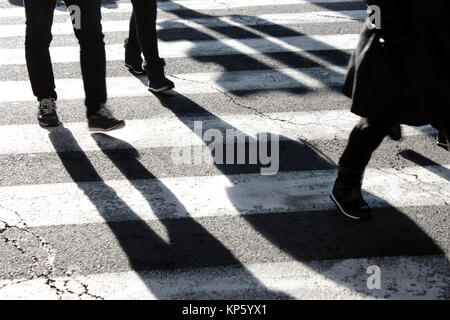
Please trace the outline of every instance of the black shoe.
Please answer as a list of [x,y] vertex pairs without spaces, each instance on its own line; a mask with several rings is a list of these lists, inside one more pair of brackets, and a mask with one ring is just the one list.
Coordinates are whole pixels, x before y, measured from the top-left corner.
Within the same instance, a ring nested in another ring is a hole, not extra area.
[[130,45],[128,39],[126,39],[125,42],[124,46],[125,50],[125,66],[133,73],[137,75],[142,75],[146,73],[145,68],[143,68],[143,60],[141,56],[141,52],[139,47],[133,46]]
[[119,129],[125,127],[125,121],[116,119],[106,107],[104,104],[101,104],[99,110],[92,114],[88,115],[88,123],[89,131],[100,131],[104,132]]
[[43,126],[56,126],[60,124],[60,122],[56,112],[56,102],[54,98],[44,98],[46,99],[42,99],[39,103],[39,107],[37,115],[37,119],[40,125]]
[[338,181],[336,181],[332,192],[330,195],[330,197],[337,207],[340,212],[346,216],[353,219],[359,220],[366,219],[370,218],[371,214],[371,209],[367,203],[363,198],[360,189],[353,189],[344,187],[340,185]]
[[155,92],[161,92],[167,90],[173,89],[175,86],[173,82],[165,77],[164,70],[165,63],[164,59],[158,59],[157,61],[146,64],[146,68],[149,80],[148,85],[148,90]]
[[350,218],[359,220],[362,219],[368,219],[371,215],[371,209],[367,203],[363,198],[361,188],[364,171],[356,171],[345,169],[341,166],[338,173],[338,177],[336,180],[330,197],[341,213]]

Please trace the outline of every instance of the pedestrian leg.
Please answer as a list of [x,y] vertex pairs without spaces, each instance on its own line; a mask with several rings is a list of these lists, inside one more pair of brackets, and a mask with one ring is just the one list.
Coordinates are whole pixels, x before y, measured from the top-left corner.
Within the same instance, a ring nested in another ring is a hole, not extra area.
[[56,0],[42,0],[38,1],[30,0],[25,0],[24,2],[26,17],[25,56],[30,81],[33,92],[39,102],[37,118],[38,122],[43,126],[52,126],[60,124],[56,111],[56,104],[57,94],[55,90],[55,83],[49,48],[52,38],[51,30],[53,19],[53,15],[56,4]]
[[80,45],[80,61],[85,93],[85,104],[87,108],[87,114],[89,129],[92,131],[108,131],[121,128],[125,125],[124,121],[116,119],[106,107],[107,96],[106,81],[106,59],[104,39],[101,22],[101,0],[65,0],[67,7],[78,8],[78,12],[80,21],[79,25],[74,24],[74,31]]
[[335,182],[331,197],[341,212],[348,217],[355,219],[364,219],[370,217],[371,211],[366,201],[363,199],[361,189],[365,169],[369,162],[372,154],[381,143],[394,124],[362,118],[352,131],[346,148],[339,162],[339,167],[338,176]]
[[138,41],[146,62],[146,69],[149,81],[149,91],[158,92],[174,88],[174,83],[165,77],[164,71],[165,61],[159,57],[157,32],[156,28],[157,8],[156,0],[131,0],[133,5],[136,28],[136,33]]
[[438,130],[437,141],[437,145],[443,148],[448,151],[450,151],[450,122],[443,122],[445,123],[441,123],[433,124],[433,126]]
[[124,46],[125,50],[125,66],[133,73],[139,75],[144,74],[145,70],[142,65],[143,64],[143,60],[141,55],[142,51],[137,37],[137,33],[134,9],[130,18],[129,29],[129,35],[125,42]]
[[106,103],[107,98],[106,85],[106,60],[104,40],[101,23],[101,0],[65,0],[67,6],[78,6],[80,9],[80,26],[74,25],[74,31],[80,45],[80,61],[83,80],[86,97],[85,102],[88,115],[97,111],[100,105]]

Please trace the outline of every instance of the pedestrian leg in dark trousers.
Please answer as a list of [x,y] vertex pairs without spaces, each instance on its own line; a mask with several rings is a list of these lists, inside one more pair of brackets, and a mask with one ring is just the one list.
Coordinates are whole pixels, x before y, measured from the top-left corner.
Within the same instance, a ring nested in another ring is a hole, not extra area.
[[130,19],[129,28],[129,35],[125,42],[124,46],[125,50],[125,66],[133,73],[137,75],[141,75],[146,73],[145,66],[143,67],[142,51],[137,37],[137,31],[135,19],[134,10],[133,11]]
[[[123,127],[125,122],[114,118],[105,105],[107,99],[106,84],[106,61],[101,22],[101,0],[65,0],[66,6],[73,11],[74,31],[80,45],[80,59],[85,95],[85,103],[87,110],[88,123],[90,130],[97,130],[106,131]],[[53,14],[56,4],[56,0],[25,0],[26,24],[26,38],[25,43],[27,66],[33,92],[39,102],[38,120],[41,125],[50,126],[60,124],[56,112],[56,101],[57,97],[53,72],[49,51],[49,47],[52,39],[51,29],[53,21]]]
[[450,122],[445,122],[443,123],[439,123],[433,124],[433,128],[434,127],[438,130],[437,141],[438,146],[442,147],[443,148],[448,151],[450,151]]
[[331,197],[342,214],[354,219],[365,219],[370,217],[371,211],[369,206],[362,196],[361,189],[365,169],[369,162],[373,152],[377,149],[384,139],[397,125],[385,122],[362,118],[352,131],[346,148],[339,162],[339,167],[338,176],[335,182]]
[[[158,92],[174,88],[174,83],[165,77],[164,71],[165,61],[159,57],[157,32],[156,28],[157,8],[156,0],[131,0],[133,7],[133,11],[130,23],[130,30],[129,37],[125,42],[125,64],[133,73],[140,74],[146,71],[148,75],[149,83],[149,90]],[[144,69],[141,68],[142,62],[141,52],[145,57]]]
[[26,18],[25,54],[29,78],[33,92],[39,102],[38,114],[37,117],[40,124],[44,126],[54,126],[59,124],[59,119],[56,112],[56,104],[57,94],[55,90],[55,83],[49,48],[52,38],[51,30],[53,19],[53,14],[56,4],[56,0],[44,0],[40,1],[26,0],[24,2]]

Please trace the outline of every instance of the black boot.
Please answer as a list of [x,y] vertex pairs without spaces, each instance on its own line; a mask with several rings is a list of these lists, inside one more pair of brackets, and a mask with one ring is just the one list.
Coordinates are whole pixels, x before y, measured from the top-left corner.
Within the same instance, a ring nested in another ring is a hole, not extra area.
[[146,68],[149,80],[148,86],[149,90],[155,92],[159,92],[171,89],[175,87],[174,83],[170,80],[165,77],[164,70],[165,63],[164,59],[159,58],[155,61],[151,62],[147,62]]
[[140,46],[132,45],[130,44],[128,39],[126,39],[124,44],[125,52],[125,66],[133,73],[137,75],[142,75],[146,73],[146,72],[142,65],[143,65],[143,60],[141,56],[141,51],[139,47]]
[[364,170],[360,171],[351,170],[343,168],[340,166],[337,179],[336,180],[332,192],[330,196],[332,200],[336,205],[339,211],[346,216],[353,219],[369,219],[371,214],[371,209],[365,200],[363,199],[361,189]]

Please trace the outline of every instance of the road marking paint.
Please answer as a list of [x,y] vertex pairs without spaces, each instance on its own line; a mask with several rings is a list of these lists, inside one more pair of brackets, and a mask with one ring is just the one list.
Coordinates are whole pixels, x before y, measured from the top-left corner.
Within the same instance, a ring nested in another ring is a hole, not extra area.
[[[19,213],[28,226],[69,225],[92,223],[100,223],[105,221],[154,220],[176,218],[226,216],[295,212],[307,212],[334,209],[334,205],[328,197],[336,175],[336,170],[320,170],[301,172],[281,172],[272,176],[252,174],[164,178],[148,180],[123,180],[0,187],[0,202],[3,206]],[[365,177],[364,188],[368,193],[366,199],[372,207],[399,207],[440,206],[447,205],[450,198],[450,164],[445,166],[409,167],[401,170],[387,169],[368,169]],[[0,220],[8,222],[8,214]]]

